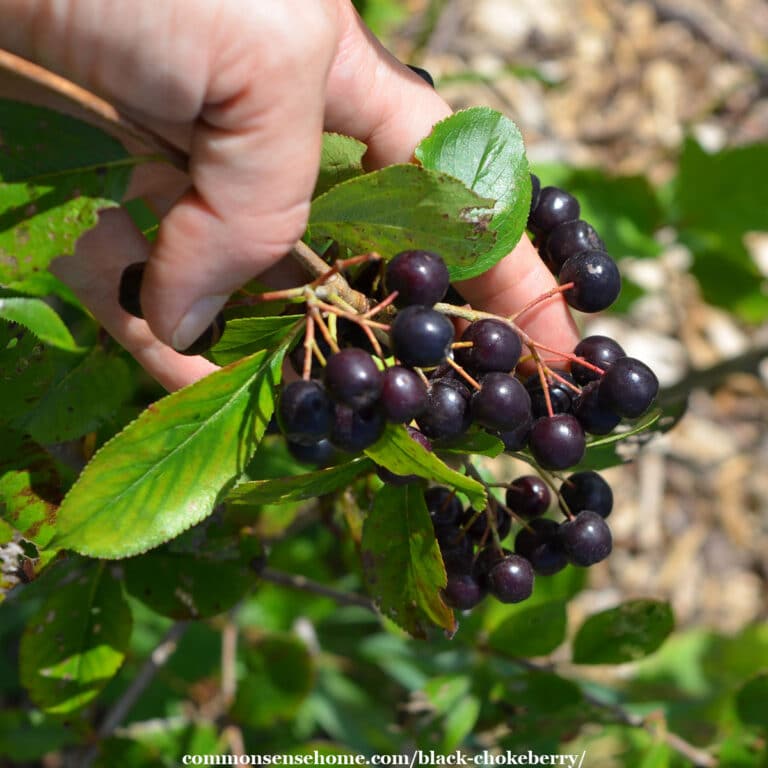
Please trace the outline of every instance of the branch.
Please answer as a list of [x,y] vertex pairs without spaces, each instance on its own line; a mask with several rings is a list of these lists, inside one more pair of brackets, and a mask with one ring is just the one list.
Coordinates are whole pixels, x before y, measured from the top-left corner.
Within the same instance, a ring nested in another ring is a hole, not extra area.
[[278,585],[332,599],[340,605],[361,607],[371,611],[377,613],[375,606],[371,600],[361,595],[343,592],[314,581],[298,574],[290,574],[268,567],[264,567],[259,572],[259,576],[264,580]]

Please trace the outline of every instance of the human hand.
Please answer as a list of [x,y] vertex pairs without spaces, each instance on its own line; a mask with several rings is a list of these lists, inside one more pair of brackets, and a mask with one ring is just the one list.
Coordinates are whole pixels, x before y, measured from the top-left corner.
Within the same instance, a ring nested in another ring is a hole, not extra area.
[[[55,4],[34,0],[15,0],[1,4],[8,23],[0,32],[0,45],[62,74],[100,94],[190,154],[189,177],[167,167],[146,166],[136,170],[129,194],[145,196],[163,217],[157,243],[151,249],[122,210],[104,211],[99,226],[80,239],[75,255],[55,261],[54,272],[71,285],[103,325],[162,384],[171,390],[188,384],[215,369],[206,359],[177,354],[201,334],[233,291],[255,276],[269,274],[304,230],[319,162],[322,129],[353,135],[368,145],[365,161],[369,169],[410,160],[415,146],[451,110],[438,94],[384,50],[364,26],[348,0],[265,0],[259,3],[170,0],[166,3],[71,0]],[[506,316],[556,285],[527,238],[523,238],[512,254],[487,273],[459,286],[471,305]],[[578,339],[565,303],[558,297],[525,314],[524,326],[538,341],[558,349],[571,350]],[[117,284],[126,264],[148,259],[141,296],[147,322],[127,315],[117,304]]]

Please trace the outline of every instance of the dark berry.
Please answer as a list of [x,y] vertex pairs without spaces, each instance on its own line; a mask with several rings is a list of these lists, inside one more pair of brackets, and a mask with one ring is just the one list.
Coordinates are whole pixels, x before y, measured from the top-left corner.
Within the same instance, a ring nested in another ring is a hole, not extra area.
[[281,430],[289,441],[306,445],[314,445],[329,435],[333,419],[333,404],[321,383],[315,380],[307,381],[300,380],[289,383],[282,388],[277,411],[277,419]]
[[644,363],[632,357],[623,357],[616,360],[602,378],[599,388],[599,396],[602,403],[615,412],[627,418],[637,418],[647,411],[657,396],[659,387],[658,380],[653,371]]
[[515,429],[499,432],[498,436],[504,444],[506,452],[511,453],[522,450],[527,446],[529,437],[533,422],[533,418],[531,416],[529,419],[520,423]]
[[513,328],[505,321],[489,318],[476,321],[467,327],[461,337],[462,342],[472,342],[473,347],[459,348],[455,349],[455,359],[459,364],[477,374],[488,372],[511,372],[516,366],[521,354],[522,347],[520,338]]
[[585,434],[583,429],[576,418],[569,414],[557,414],[551,417],[541,418],[534,422],[529,439],[529,447],[538,464],[546,469],[555,470],[565,469],[579,463],[583,457],[586,445]]
[[541,183],[539,177],[531,172],[530,176],[531,184],[531,201],[529,211],[529,220],[532,213],[537,207],[541,191]]
[[433,88],[435,87],[434,79],[428,71],[423,68],[413,65],[408,64],[407,67]]
[[540,477],[533,475],[526,475],[515,479],[510,485],[506,493],[506,506],[513,512],[521,517],[528,519],[539,517],[547,511],[551,502],[551,496],[549,488]]
[[442,258],[433,252],[421,250],[408,250],[398,254],[387,264],[385,272],[385,282],[387,292],[399,291],[394,303],[398,308],[412,305],[420,305],[430,307],[444,298],[449,286],[450,280],[448,270]]
[[558,274],[567,259],[580,253],[589,250],[605,251],[605,245],[592,226],[583,220],[577,220],[564,223],[556,227],[547,237],[543,249],[542,257],[554,274]]
[[559,273],[559,281],[561,285],[573,283],[572,287],[564,291],[563,295],[569,305],[575,309],[587,313],[593,313],[606,309],[618,298],[621,288],[621,278],[617,265],[609,255],[602,251],[590,250],[571,257],[566,261]]
[[336,401],[357,410],[371,406],[378,398],[383,385],[384,375],[379,369],[370,354],[358,348],[350,347],[331,355],[328,359],[324,374],[324,382],[328,393]]
[[549,186],[541,189],[536,207],[531,213],[529,220],[529,228],[536,234],[549,233],[558,226],[566,222],[577,220],[580,214],[580,206],[575,197],[557,187]]
[[555,521],[545,518],[537,518],[529,522],[526,528],[522,528],[516,536],[514,546],[515,552],[528,560],[536,572],[541,575],[552,575],[562,570],[569,563],[558,536],[560,526]]
[[408,306],[398,311],[390,329],[390,337],[394,355],[404,365],[410,367],[429,367],[438,365],[448,356],[454,337],[454,327],[447,317],[432,309],[421,306]]
[[600,381],[592,381],[585,385],[573,405],[572,411],[585,431],[594,435],[603,435],[610,434],[621,421],[621,416],[616,413],[605,405],[600,398]]
[[472,542],[464,535],[453,540],[453,543],[444,543],[440,548],[443,561],[447,575],[464,573],[469,574],[472,570],[474,552]]
[[[477,542],[483,541],[487,542],[491,540],[491,533],[489,523],[489,510],[487,509],[478,515],[476,510],[470,507],[465,511],[462,521],[462,526],[470,525],[467,529],[467,535]],[[507,512],[499,505],[495,505],[495,520],[497,533],[501,541],[510,533],[512,523],[511,518]]]
[[[626,356],[623,348],[614,340],[608,337],[600,335],[587,336],[580,341],[574,349],[574,354],[579,357],[605,371],[619,358]],[[571,366],[571,372],[576,382],[582,385],[598,380],[601,374],[574,361]]]
[[493,567],[505,557],[513,554],[508,549],[499,550],[495,544],[490,544],[479,551],[474,563],[473,570],[473,574],[480,584],[487,589],[488,586],[488,574]]
[[323,439],[318,442],[313,444],[307,445],[287,440],[287,447],[292,456],[299,462],[320,467],[327,466],[332,463],[336,456],[336,450],[328,439]]
[[[547,384],[550,402],[553,413],[566,413],[570,412],[573,400],[576,395],[575,391],[565,383],[552,377],[548,377]],[[530,396],[531,404],[531,411],[534,419],[549,415],[544,387],[538,374],[533,374],[525,381],[525,387]],[[574,385],[575,383],[571,375],[564,371],[556,370],[557,375]]]
[[456,437],[466,431],[471,423],[471,414],[469,405],[470,395],[469,391],[461,382],[450,379],[441,379],[433,383],[428,392],[426,409],[417,420],[419,428],[431,439]]
[[443,591],[445,601],[447,605],[458,610],[468,610],[479,604],[485,595],[485,591],[475,578],[470,574],[462,574],[448,577],[447,584]]
[[442,526],[451,525],[458,526],[463,516],[463,506],[455,493],[446,488],[437,486],[429,489],[424,493],[425,503],[434,526]]
[[572,474],[560,485],[560,494],[568,510],[575,515],[585,510],[590,510],[605,518],[609,515],[613,507],[613,494],[611,488],[601,475],[594,471],[590,470]]
[[526,559],[516,554],[512,554],[502,559],[493,566],[489,572],[488,577],[489,590],[493,596],[503,603],[515,603],[524,601],[532,594],[534,579],[534,573],[531,563]]
[[[400,475],[396,474],[385,467],[379,466],[377,469],[377,474],[382,481],[388,484],[398,486],[422,480],[418,475]],[[432,452],[432,447],[430,442],[427,437],[417,430],[409,426],[406,429],[410,437],[428,451]]]
[[[297,345],[291,352],[289,356],[289,360],[293,369],[299,376],[303,375],[303,371],[306,351],[304,345],[305,338],[303,335]],[[330,346],[321,333],[317,333],[314,338],[323,358],[327,360],[332,353]],[[310,376],[313,378],[322,378],[324,369],[316,355],[312,353]]]
[[138,318],[143,318],[143,314],[140,303],[140,292],[145,268],[147,262],[138,262],[128,265],[122,272],[119,285],[118,298],[119,304],[124,311]]
[[528,392],[518,379],[505,373],[493,372],[483,377],[480,391],[474,391],[471,400],[471,413],[476,422],[490,429],[502,431],[511,430],[530,419],[531,413],[531,402]]
[[383,383],[380,396],[380,403],[386,417],[390,421],[394,423],[407,423],[418,416],[425,410],[427,403],[427,390],[425,385],[415,372],[400,366],[394,366],[385,370],[383,376]]
[[344,405],[337,403],[334,410],[333,421],[329,438],[333,445],[341,450],[351,453],[358,453],[376,442],[384,432],[385,420],[382,413],[376,407],[371,407],[361,410],[354,410]]
[[603,560],[609,555],[612,549],[612,537],[608,526],[603,518],[596,512],[589,510],[581,511],[574,519],[562,524],[559,529],[559,538],[569,561],[575,565],[587,567]]

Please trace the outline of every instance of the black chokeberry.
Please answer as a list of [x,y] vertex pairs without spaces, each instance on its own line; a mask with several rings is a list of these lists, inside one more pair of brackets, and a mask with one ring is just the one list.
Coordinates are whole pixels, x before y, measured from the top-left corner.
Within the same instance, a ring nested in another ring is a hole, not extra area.
[[466,431],[471,424],[470,397],[469,390],[459,381],[451,379],[440,379],[432,383],[428,392],[426,409],[417,419],[418,426],[429,438],[434,439],[455,437]]
[[587,567],[603,560],[609,555],[612,549],[612,538],[610,530],[604,519],[597,512],[586,510],[579,513],[575,518],[564,523],[560,526],[558,535],[564,551],[570,562],[577,566]]
[[528,217],[530,222],[530,216],[537,207],[541,190],[541,183],[539,177],[531,172],[530,176],[531,184],[531,200]]
[[562,570],[569,563],[558,534],[560,526],[554,521],[547,518],[537,518],[528,522],[527,527],[521,529],[516,535],[514,545],[515,552],[528,560],[531,564],[535,572],[541,575],[552,575]]
[[522,450],[527,446],[530,433],[533,423],[532,415],[528,420],[522,422],[515,428],[496,433],[504,444],[505,452],[512,453]]
[[431,306],[440,301],[445,297],[450,281],[448,270],[442,258],[437,253],[421,250],[407,250],[398,254],[386,265],[385,282],[387,292],[398,291],[394,304],[398,307],[413,305]]
[[[293,369],[299,376],[303,375],[306,351],[304,344],[305,336],[302,335],[298,343],[290,353],[288,358]],[[332,353],[330,346],[324,337],[319,333],[315,335],[314,340],[324,359],[327,360]],[[317,356],[313,352],[311,355],[310,376],[313,378],[322,378],[324,369]]]
[[607,253],[597,250],[589,250],[571,257],[564,263],[558,278],[561,285],[573,282],[573,286],[562,292],[569,306],[586,313],[593,313],[606,309],[618,298],[621,288],[621,277],[617,265]]
[[490,372],[511,372],[517,364],[521,354],[522,346],[520,338],[514,329],[507,322],[490,318],[474,321],[465,330],[461,337],[461,342],[472,342],[472,347],[458,347],[455,351],[455,358],[458,363],[475,374]]
[[381,406],[387,419],[394,423],[407,423],[418,416],[425,410],[427,403],[427,390],[425,384],[417,374],[406,368],[399,366],[392,366],[384,371],[380,400]]
[[[547,377],[547,389],[553,414],[570,412],[573,401],[577,393],[574,389],[567,384],[575,385],[573,378],[567,371],[555,370],[555,374],[566,381],[561,381],[552,377]],[[525,387],[530,396],[532,414],[535,419],[549,415],[545,390],[539,374],[533,374],[525,381]]]
[[493,372],[485,375],[482,380],[481,389],[473,394],[471,400],[471,413],[476,422],[489,429],[503,431],[513,429],[531,418],[531,402],[528,392],[518,379],[505,373]]
[[381,392],[384,379],[384,374],[377,366],[370,354],[356,347],[350,347],[333,354],[328,358],[324,374],[324,382],[328,393],[336,401],[357,410],[372,406],[377,400]]
[[511,483],[506,492],[506,506],[513,512],[523,518],[530,519],[539,517],[547,511],[551,502],[551,494],[548,486],[540,477],[533,475],[526,475],[517,478]]
[[455,493],[444,487],[439,486],[427,489],[424,494],[425,504],[434,526],[458,526],[463,516],[464,510],[461,502]]
[[448,575],[465,573],[467,574],[471,573],[473,564],[474,550],[472,543],[466,536],[460,536],[451,543],[445,543],[440,546],[441,555],[446,571]]
[[605,245],[592,226],[583,220],[564,222],[551,231],[547,237],[541,253],[543,259],[553,273],[557,275],[567,259],[587,250],[596,250],[605,251]]
[[307,445],[287,440],[287,447],[291,455],[300,463],[312,465],[319,467],[325,467],[332,463],[336,456],[336,450],[328,439],[323,439],[315,443]]
[[[487,543],[491,540],[489,509],[484,510],[479,514],[474,508],[470,507],[463,513],[462,526],[466,527],[467,535],[474,541],[478,542],[483,541]],[[511,517],[501,505],[493,504],[495,511],[495,517],[496,531],[501,541],[510,533],[512,522]]]
[[549,233],[561,224],[579,219],[580,211],[580,205],[574,196],[554,186],[549,186],[541,189],[536,207],[529,216],[529,227],[531,231],[538,235]]
[[[592,335],[581,340],[574,349],[574,354],[605,372],[617,359],[626,355],[622,347],[614,340],[609,337],[601,335]],[[576,382],[582,385],[597,380],[601,377],[600,373],[577,362],[573,362],[571,366],[571,372]]]
[[575,515],[585,510],[590,510],[605,518],[611,513],[613,506],[613,494],[609,485],[600,474],[592,470],[587,470],[570,475],[560,486],[560,495],[568,511]]
[[283,434],[292,442],[310,446],[316,444],[329,435],[333,421],[334,411],[333,404],[321,383],[314,380],[306,381],[300,380],[289,383],[282,388],[277,409],[277,420]]
[[599,384],[599,398],[609,408],[622,416],[632,419],[640,416],[648,410],[658,394],[659,382],[653,371],[644,363],[632,357],[623,357],[616,360],[606,372]]
[[354,410],[347,406],[337,403],[334,409],[333,419],[329,438],[332,444],[339,449],[351,453],[357,453],[370,446],[378,440],[384,432],[385,420],[380,410],[373,406],[360,410]]
[[504,558],[514,553],[506,549],[499,550],[495,544],[491,544],[486,546],[477,553],[473,567],[473,574],[482,587],[487,588],[489,586],[488,581],[488,575],[493,567]]
[[562,470],[579,463],[584,456],[586,444],[585,433],[575,416],[568,414],[557,414],[553,416],[541,418],[535,421],[530,433],[528,445],[534,457],[540,466],[546,469],[555,470]]
[[410,367],[429,367],[439,365],[448,356],[454,337],[454,326],[447,317],[430,308],[413,305],[398,310],[390,329],[390,338],[394,355],[404,365]]
[[489,592],[502,603],[517,603],[526,600],[532,593],[534,582],[534,571],[530,562],[520,555],[512,554],[497,562],[490,570],[488,574]]
[[585,431],[594,435],[603,435],[610,434],[621,421],[621,416],[609,408],[602,400],[600,396],[600,381],[593,381],[586,384],[574,402],[572,411]]
[[122,309],[135,317],[143,319],[144,316],[140,304],[140,293],[144,273],[147,262],[137,262],[129,265],[122,272],[119,285],[118,296],[118,302]]
[[474,607],[481,602],[486,593],[482,586],[481,586],[472,574],[459,574],[448,577],[447,584],[443,591],[444,598],[447,605],[458,610],[468,610]]

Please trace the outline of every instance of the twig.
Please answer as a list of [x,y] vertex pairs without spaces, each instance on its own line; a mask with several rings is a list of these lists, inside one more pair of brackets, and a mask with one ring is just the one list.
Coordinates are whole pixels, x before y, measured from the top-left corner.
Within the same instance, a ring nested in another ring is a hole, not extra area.
[[264,580],[275,584],[329,598],[341,605],[356,606],[364,608],[373,612],[377,612],[373,602],[364,596],[353,593],[346,593],[307,578],[298,574],[290,574],[269,567],[265,567],[259,571],[260,577]]

